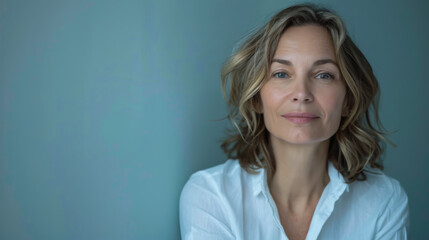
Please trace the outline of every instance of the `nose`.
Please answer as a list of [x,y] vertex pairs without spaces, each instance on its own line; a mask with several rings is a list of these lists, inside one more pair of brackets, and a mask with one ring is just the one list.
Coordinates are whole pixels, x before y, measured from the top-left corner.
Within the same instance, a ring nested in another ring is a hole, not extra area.
[[296,82],[295,82],[293,91],[291,97],[291,101],[294,102],[305,103],[309,103],[313,101],[314,99],[314,97],[312,93],[309,88],[308,83],[304,80],[300,80]]

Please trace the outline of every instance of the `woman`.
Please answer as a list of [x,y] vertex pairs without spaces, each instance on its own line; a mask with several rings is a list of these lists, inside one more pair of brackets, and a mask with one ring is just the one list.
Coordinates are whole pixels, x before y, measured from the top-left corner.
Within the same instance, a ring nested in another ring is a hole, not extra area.
[[[264,26],[248,38],[225,65],[222,71],[222,84],[224,92],[228,93],[229,115],[237,131],[221,145],[231,160],[221,165],[195,173],[189,180],[183,189],[180,202],[180,215],[182,239],[406,239],[409,219],[407,195],[397,181],[383,174],[381,163],[377,163],[382,152],[381,142],[386,141],[378,120],[378,83],[367,60],[349,37],[341,19],[331,11],[311,5],[296,5],[288,8],[278,13]],[[371,108],[375,114],[370,117]]]

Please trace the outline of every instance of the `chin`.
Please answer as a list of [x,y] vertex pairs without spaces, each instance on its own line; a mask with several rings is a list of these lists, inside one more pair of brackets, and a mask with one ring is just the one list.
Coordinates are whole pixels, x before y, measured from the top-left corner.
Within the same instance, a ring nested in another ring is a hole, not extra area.
[[306,145],[315,145],[324,143],[328,141],[333,136],[317,136],[305,135],[299,134],[299,135],[283,137],[280,137],[279,140],[288,144],[295,145],[305,146]]

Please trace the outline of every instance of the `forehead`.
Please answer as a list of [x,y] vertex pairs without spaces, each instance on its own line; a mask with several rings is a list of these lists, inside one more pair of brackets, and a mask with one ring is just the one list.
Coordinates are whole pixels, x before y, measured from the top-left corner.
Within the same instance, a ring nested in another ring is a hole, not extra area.
[[275,58],[284,57],[289,58],[293,58],[302,56],[319,58],[320,57],[327,57],[335,59],[335,53],[333,41],[331,36],[326,28],[321,26],[315,25],[305,25],[303,26],[297,26],[289,27],[281,36],[278,43],[274,56]]

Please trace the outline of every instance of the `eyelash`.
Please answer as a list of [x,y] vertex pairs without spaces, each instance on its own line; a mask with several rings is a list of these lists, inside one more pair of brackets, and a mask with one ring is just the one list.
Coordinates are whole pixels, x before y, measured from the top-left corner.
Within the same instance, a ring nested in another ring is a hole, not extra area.
[[[317,76],[323,75],[322,74],[330,76],[328,77],[330,78],[325,80],[334,79],[335,79],[335,76],[334,75],[327,72],[323,72],[317,75],[316,76],[317,79]],[[319,78],[322,79],[326,79],[324,78]]]
[[[328,75],[329,77],[328,79],[324,78],[317,78],[320,79],[328,80],[331,79],[335,79],[335,75],[332,74],[327,72],[323,72],[318,74],[317,73],[316,78],[321,75],[323,74],[324,75]],[[281,74],[284,74],[288,76],[289,76],[289,74],[285,72],[277,72],[272,75],[275,78],[287,78],[285,77],[281,77],[277,75]]]
[[278,74],[284,74],[289,76],[289,74],[285,72],[277,72],[273,74],[273,77],[277,78],[281,78],[283,77],[279,77]]

